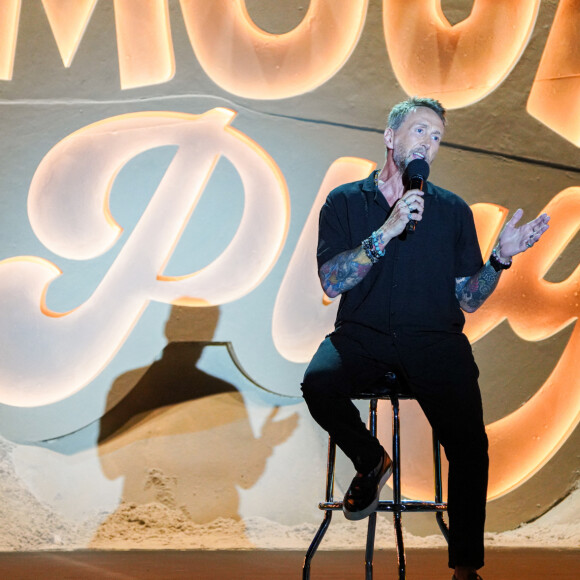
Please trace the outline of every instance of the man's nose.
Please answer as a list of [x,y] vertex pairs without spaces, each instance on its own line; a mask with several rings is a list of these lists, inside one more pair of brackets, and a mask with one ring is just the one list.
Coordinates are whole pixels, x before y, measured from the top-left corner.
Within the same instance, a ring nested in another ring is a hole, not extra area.
[[419,148],[420,148],[426,152],[429,151],[431,145],[430,141],[425,139],[421,139],[418,144]]

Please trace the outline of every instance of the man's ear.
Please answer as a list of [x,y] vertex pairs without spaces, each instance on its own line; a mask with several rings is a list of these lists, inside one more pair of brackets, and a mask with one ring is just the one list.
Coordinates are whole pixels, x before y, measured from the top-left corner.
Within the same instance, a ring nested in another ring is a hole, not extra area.
[[394,132],[392,128],[389,127],[385,130],[384,135],[384,141],[385,145],[388,149],[392,149],[393,147]]

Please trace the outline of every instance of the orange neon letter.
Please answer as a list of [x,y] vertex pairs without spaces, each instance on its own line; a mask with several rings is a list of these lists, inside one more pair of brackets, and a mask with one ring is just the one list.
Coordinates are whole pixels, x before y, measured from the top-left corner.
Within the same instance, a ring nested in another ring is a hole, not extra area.
[[[512,413],[487,426],[490,443],[490,480],[488,496],[492,498],[505,494],[524,482],[546,463],[566,440],[580,420],[580,375],[577,370],[580,356],[580,328],[577,323],[580,312],[580,266],[564,281],[556,283],[546,281],[544,277],[554,262],[576,235],[580,227],[580,187],[571,187],[558,194],[545,208],[551,219],[552,226],[533,250],[516,257],[512,269],[503,275],[496,291],[477,312],[469,316],[466,331],[472,342],[490,329],[490,320],[493,327],[506,318],[517,335],[526,340],[535,341],[545,339],[571,324],[576,324],[565,350],[550,376],[532,398]],[[513,449],[518,451],[518,461],[513,461]]]
[[580,147],[580,5],[577,0],[561,0],[546,45],[527,104],[527,112],[575,145]]
[[121,89],[126,89],[163,83],[171,79],[175,72],[174,54],[171,35],[169,13],[167,0],[115,0],[115,16],[121,85]]
[[275,346],[283,357],[293,362],[307,362],[312,356],[324,335],[332,330],[338,304],[338,299],[331,304],[322,291],[317,273],[316,253],[319,212],[329,192],[340,184],[364,178],[377,166],[374,162],[356,158],[340,158],[335,161],[328,170],[321,185],[283,279],[277,296],[273,314],[272,333]]
[[98,0],[41,0],[45,11],[65,68],[70,66],[80,43]]
[[[214,109],[202,115],[156,112],[134,113],[106,119],[77,131],[56,145],[41,162],[32,180],[28,201],[30,223],[39,240],[54,253],[69,259],[86,260],[101,255],[117,241],[122,231],[109,210],[109,193],[116,175],[134,156],[159,146],[175,145],[177,150],[149,204],[111,266],[92,295],[72,312],[52,312],[45,303],[46,289],[61,272],[55,265],[37,257],[17,257],[0,261],[0,402],[25,407],[54,403],[79,391],[102,371],[126,339],[150,300],[176,304],[216,305],[238,299],[260,284],[278,258],[288,229],[289,201],[285,180],[271,158],[256,143],[230,125],[236,113],[226,109]],[[205,267],[186,276],[164,276],[164,268],[196,206],[221,154],[228,159],[238,172],[244,189],[245,201],[241,222],[225,250]],[[34,365],[30,361],[30,353],[34,351]]]
[[345,63],[356,45],[365,20],[368,0],[311,0],[303,21],[293,30],[284,34],[270,34],[258,28],[249,17],[244,0],[180,0],[185,21],[191,44],[200,63],[210,78],[228,92],[247,98],[260,99],[281,99],[305,93],[320,86],[335,74]]
[[[580,187],[573,187],[561,192],[544,209],[551,217],[551,227],[534,249],[516,257],[512,269],[504,273],[495,292],[478,311],[467,316],[465,330],[472,344],[507,318],[514,332],[524,340],[535,341],[547,338],[570,324],[576,324],[565,350],[550,376],[532,398],[512,413],[488,425],[487,430],[490,443],[490,472],[488,498],[493,499],[508,493],[534,475],[558,450],[580,422],[580,375],[577,370],[580,353],[580,329],[577,322],[580,312],[580,266],[564,281],[557,283],[548,282],[543,278],[551,266],[577,233],[580,227]],[[422,444],[429,436],[428,426],[418,407],[408,404],[404,411],[406,416],[405,439],[413,448],[413,453],[404,467],[407,474],[404,493],[411,497],[422,497],[431,490],[432,482],[428,469],[430,448]],[[485,204],[476,204],[473,208],[478,228],[478,236],[485,255],[489,254],[490,247],[506,216],[506,208]],[[388,425],[381,425],[381,433],[388,437]],[[383,417],[390,415],[386,408]],[[517,449],[517,461],[513,460]]]
[[472,12],[469,17],[454,26],[450,25],[441,8],[441,0],[383,0],[383,20],[386,43],[393,70],[406,93],[438,98],[448,108],[464,107],[481,99],[494,90],[505,79],[519,59],[529,39],[535,23],[540,0],[475,0]]
[[[169,20],[168,0],[114,0],[121,87],[125,89],[162,83],[171,79],[175,71],[174,57]],[[97,0],[41,0],[65,68],[70,67],[95,8]],[[10,80],[12,76],[21,0],[0,0],[0,80]]]
[[11,80],[12,78],[17,36],[21,5],[21,0],[0,0],[0,80]]

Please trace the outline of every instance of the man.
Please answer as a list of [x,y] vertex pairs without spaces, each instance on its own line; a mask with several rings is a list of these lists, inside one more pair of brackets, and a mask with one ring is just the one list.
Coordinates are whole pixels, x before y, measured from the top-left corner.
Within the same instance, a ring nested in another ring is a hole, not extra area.
[[[334,331],[323,341],[305,373],[302,391],[312,416],[328,432],[353,463],[357,472],[345,496],[343,511],[349,520],[363,519],[376,509],[381,488],[392,472],[391,460],[377,439],[371,436],[349,396],[392,370],[404,377],[442,444],[449,462],[448,511],[450,527],[449,566],[454,569],[453,580],[478,580],[477,569],[483,566],[483,538],[488,466],[487,442],[477,370],[469,342],[462,332],[465,319],[462,310],[473,313],[495,289],[502,270],[510,267],[513,256],[532,247],[547,229],[549,217],[544,214],[517,229],[516,225],[523,213],[519,209],[505,227],[488,262],[483,264],[470,207],[456,195],[428,182],[423,189],[404,190],[403,177],[407,165],[414,159],[423,159],[430,165],[436,157],[445,128],[445,110],[437,100],[413,97],[392,108],[384,135],[387,156],[383,168],[361,181],[340,186],[330,193],[320,213],[318,253],[319,278],[327,296],[341,296]],[[407,233],[407,223],[414,219],[417,230]]]

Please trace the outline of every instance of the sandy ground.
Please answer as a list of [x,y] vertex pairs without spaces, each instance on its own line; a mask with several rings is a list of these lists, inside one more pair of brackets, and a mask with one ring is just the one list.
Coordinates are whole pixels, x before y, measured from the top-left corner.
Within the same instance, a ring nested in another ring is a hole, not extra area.
[[[155,502],[141,505],[123,504],[112,514],[95,514],[81,522],[72,522],[48,508],[31,494],[14,472],[10,458],[11,444],[0,439],[0,494],[3,499],[0,503],[0,552],[27,552],[39,550],[79,550],[90,548],[103,550],[162,549],[185,550],[224,550],[257,549],[306,550],[316,530],[317,524],[284,525],[262,517],[251,517],[241,521],[229,518],[220,518],[205,524],[195,524],[182,509]],[[538,520],[507,532],[486,535],[486,543],[488,547],[563,548],[574,549],[580,547],[580,489],[576,489],[567,498]],[[321,546],[321,550],[364,549],[366,522],[347,522],[344,518],[335,517]],[[378,517],[376,546],[388,550],[396,546],[390,517]],[[412,548],[444,548],[444,541],[440,535],[423,537],[405,534],[405,545]]]

